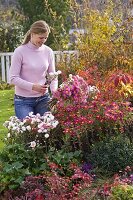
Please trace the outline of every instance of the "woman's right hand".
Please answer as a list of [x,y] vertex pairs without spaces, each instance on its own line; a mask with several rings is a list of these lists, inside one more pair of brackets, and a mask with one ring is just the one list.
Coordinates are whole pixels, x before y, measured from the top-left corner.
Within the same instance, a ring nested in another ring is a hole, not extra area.
[[46,85],[33,84],[32,90],[39,92],[43,94],[45,94],[47,89],[48,89],[48,86]]

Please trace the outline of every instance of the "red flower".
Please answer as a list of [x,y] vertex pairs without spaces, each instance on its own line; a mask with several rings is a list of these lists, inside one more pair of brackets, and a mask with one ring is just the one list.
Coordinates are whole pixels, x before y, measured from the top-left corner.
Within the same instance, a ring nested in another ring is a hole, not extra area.
[[36,196],[35,200],[44,200],[44,199],[43,195],[40,195],[40,194]]

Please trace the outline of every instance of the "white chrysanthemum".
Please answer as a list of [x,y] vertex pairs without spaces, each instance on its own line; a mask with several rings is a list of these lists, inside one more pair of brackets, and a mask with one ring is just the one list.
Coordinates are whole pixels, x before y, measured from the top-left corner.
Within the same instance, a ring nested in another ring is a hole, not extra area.
[[33,112],[29,112],[29,116],[32,117],[33,116]]
[[12,127],[14,125],[12,121],[10,123],[9,121],[9,126]]
[[44,129],[43,125],[40,129],[43,131]]
[[15,116],[12,116],[8,119],[12,120],[16,120],[19,119]]
[[40,129],[44,129],[43,128],[44,123],[43,122],[39,124],[38,123],[38,128]]
[[52,115],[50,116],[51,120],[54,120],[54,116]]
[[50,127],[51,125],[51,123],[47,123],[46,126]]
[[31,124],[33,124],[37,121],[36,120],[34,117],[31,122]]
[[16,129],[17,134],[18,133],[20,132],[20,128],[18,126]]
[[31,142],[30,143],[30,147],[35,148],[36,147],[36,143],[37,142],[33,141]]
[[49,138],[49,134],[47,132],[45,135],[45,138]]
[[38,113],[37,112],[36,117],[40,117],[42,116]]
[[22,123],[23,126],[27,121],[27,119],[24,119]]
[[92,93],[99,92],[98,88],[95,86],[93,86],[89,85],[88,88],[88,93]]
[[48,116],[46,123],[49,123],[51,120]]
[[40,123],[38,122],[41,122],[41,119],[38,119],[37,117],[36,122]]
[[43,129],[43,131],[45,134],[48,130],[47,129]]
[[7,127],[9,123],[8,121],[5,121],[3,125],[3,126]]
[[7,127],[9,131],[12,127],[13,126],[7,126]]
[[40,124],[38,124],[38,125],[39,130],[42,126],[42,123]]
[[38,129],[38,133],[43,133],[43,129]]
[[54,128],[60,123],[57,121],[56,121],[52,122],[53,129]]
[[7,135],[7,138],[10,138],[11,134],[9,132]]
[[54,76],[54,72],[51,72],[50,71],[49,76]]
[[55,77],[58,76],[58,72],[56,72],[54,73]]
[[69,77],[71,80],[73,75],[71,73],[70,75],[69,73]]
[[26,131],[26,127],[23,126],[22,129],[24,131]]
[[52,115],[52,113],[49,113],[48,117],[51,119],[55,116]]
[[59,74],[63,73],[59,70],[56,72]]
[[31,126],[30,125],[25,128],[29,131],[31,130]]
[[18,131],[21,133],[23,133],[23,130]]
[[12,128],[13,131],[17,130],[17,128],[18,127],[14,126]]

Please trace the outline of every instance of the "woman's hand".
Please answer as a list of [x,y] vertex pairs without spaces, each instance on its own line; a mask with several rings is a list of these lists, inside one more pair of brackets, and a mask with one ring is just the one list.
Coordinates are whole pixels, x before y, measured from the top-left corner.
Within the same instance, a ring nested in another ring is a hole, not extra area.
[[39,92],[43,94],[45,94],[47,89],[48,89],[48,86],[46,85],[33,84],[32,90]]

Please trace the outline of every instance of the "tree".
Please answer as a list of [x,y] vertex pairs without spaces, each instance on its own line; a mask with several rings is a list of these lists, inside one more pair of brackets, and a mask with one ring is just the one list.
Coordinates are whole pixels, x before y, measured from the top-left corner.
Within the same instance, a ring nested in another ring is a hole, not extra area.
[[13,8],[4,8],[0,10],[1,21],[0,24],[0,52],[10,52],[14,51],[14,50],[21,42],[23,33],[22,32],[22,27],[20,23],[19,24],[19,20],[20,14],[19,17],[17,13],[14,9],[14,15],[13,12]]
[[32,4],[30,0],[18,0],[19,4],[19,9],[23,14],[25,18],[23,19],[22,23],[24,28],[24,32],[26,33],[32,23],[40,19],[44,20],[50,25],[51,29],[51,33],[49,38],[47,42],[47,44],[54,48],[54,50],[56,50],[62,48],[62,39],[66,38],[66,37],[71,26],[70,17],[70,12],[71,0],[55,0],[57,1],[51,0],[32,0]]
[[[83,68],[90,66],[96,65],[100,67],[105,72],[105,68],[107,71],[115,66],[119,67],[117,68],[131,69],[133,64],[132,54],[133,50],[132,39],[132,30],[131,32],[132,26],[132,18],[131,14],[127,12],[125,17],[125,9],[123,12],[123,4],[121,4],[121,0],[116,1],[118,2],[113,3],[114,0],[103,1],[103,5],[100,5],[99,1],[99,6],[92,8],[92,5],[90,5],[90,1],[85,0],[81,3],[76,3],[73,1],[74,3],[72,8],[76,11],[73,16],[74,24],[77,29],[75,30],[84,30],[84,32],[76,31],[73,34],[75,38],[75,47],[79,52],[79,57],[82,64]],[[79,14],[81,16],[79,19]]]

